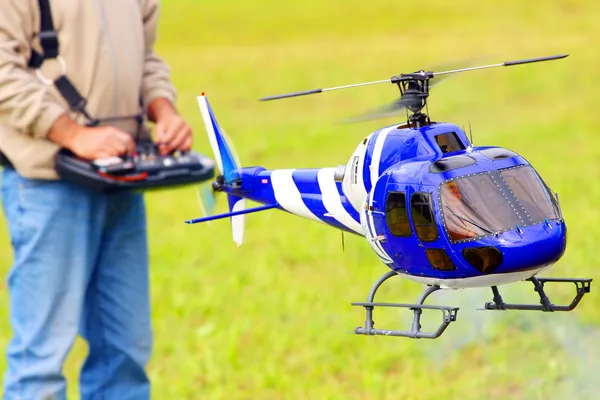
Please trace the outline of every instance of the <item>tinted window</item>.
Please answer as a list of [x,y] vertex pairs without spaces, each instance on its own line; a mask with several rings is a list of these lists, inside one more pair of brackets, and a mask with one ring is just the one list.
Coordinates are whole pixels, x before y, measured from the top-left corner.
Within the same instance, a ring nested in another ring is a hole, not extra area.
[[416,233],[420,240],[425,241],[433,241],[437,239],[438,233],[433,214],[430,194],[426,193],[414,193],[411,198],[411,214]]
[[402,192],[390,192],[387,199],[386,208],[386,222],[391,233],[396,236],[409,236],[413,233],[409,222],[407,209],[406,206],[406,195]]
[[528,217],[530,217],[533,223],[545,221],[543,219],[555,219],[559,217],[557,210],[545,185],[543,185],[536,172],[530,166],[501,171],[502,176],[527,213]]
[[446,227],[452,241],[473,238],[490,234],[494,232],[513,228],[518,224],[524,224],[508,202],[503,193],[488,174],[482,174],[464,177],[443,184],[440,189],[442,211]]
[[440,270],[455,270],[456,267],[453,263],[444,249],[438,249],[430,248],[426,250],[426,255],[428,260],[433,268]]
[[449,152],[453,152],[462,150],[466,149],[454,131],[449,133],[447,133],[435,136],[435,139],[441,151],[445,154]]
[[445,158],[438,160],[431,164],[430,168],[430,172],[437,173],[464,167],[469,166],[475,164],[476,160],[469,156],[461,155]]

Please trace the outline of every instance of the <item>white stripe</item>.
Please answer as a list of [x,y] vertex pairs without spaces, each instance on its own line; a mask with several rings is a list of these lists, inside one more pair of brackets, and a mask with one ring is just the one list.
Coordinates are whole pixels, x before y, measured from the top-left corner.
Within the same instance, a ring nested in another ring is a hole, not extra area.
[[[242,245],[244,238],[245,214],[237,215],[231,217],[231,222],[232,234],[234,242],[236,243],[238,247]],[[234,212],[244,210],[246,204],[245,199],[240,199],[235,202],[231,211]]]
[[361,224],[365,233],[365,237],[373,250],[383,263],[389,264],[391,261],[382,254],[379,248],[376,244],[372,235],[369,230],[368,221],[367,211],[366,210],[360,214],[361,218]]
[[381,156],[384,145],[385,140],[389,132],[396,127],[390,127],[384,131],[380,132],[376,139],[376,141],[371,158],[370,171],[371,188],[375,187],[376,182],[379,177],[380,171],[380,166]]
[[317,177],[322,196],[323,204],[330,215],[340,223],[350,229],[362,235],[363,234],[362,229],[359,223],[355,221],[345,209],[341,201],[334,179],[335,168],[323,168],[318,171]]
[[366,188],[364,176],[363,177],[364,169],[364,165],[367,151],[368,147],[368,141],[367,144],[363,145],[362,154],[360,155],[357,174],[357,183],[355,187],[357,190],[361,200],[364,200],[366,197],[368,192]]
[[223,174],[223,164],[216,137],[216,132],[214,131],[208,107],[208,102],[205,96],[197,96],[197,100],[202,116],[209,141],[220,173]]
[[316,216],[307,208],[302,199],[301,194],[293,180],[292,173],[296,170],[292,169],[282,169],[278,170],[273,170],[271,174],[271,181],[275,198],[279,205],[287,211],[296,215],[324,223],[323,221]]
[[[350,203],[355,210],[360,213],[361,208],[367,195],[363,174],[364,162],[367,146],[366,141],[367,143],[371,135],[364,139],[366,140],[361,141],[354,151],[346,165],[344,178],[342,184],[342,189],[343,193],[347,198]],[[356,158],[358,161],[356,168],[354,163]],[[356,183],[354,183],[355,171],[356,169]]]

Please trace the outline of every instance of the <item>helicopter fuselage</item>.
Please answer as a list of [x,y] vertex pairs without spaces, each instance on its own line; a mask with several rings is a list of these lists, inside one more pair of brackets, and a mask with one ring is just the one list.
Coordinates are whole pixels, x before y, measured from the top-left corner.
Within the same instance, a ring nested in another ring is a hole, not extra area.
[[[380,135],[385,135],[383,148],[379,160],[380,175],[374,180],[371,173],[365,204],[361,210],[361,221],[365,235],[382,261],[394,270],[422,283],[453,288],[499,285],[529,278],[557,261],[564,253],[566,246],[566,226],[556,197],[526,159],[510,150],[495,146],[473,147],[462,129],[452,124],[435,124],[417,129],[405,129],[385,128],[373,134],[374,144],[366,146],[365,161],[372,173],[375,168],[368,159],[376,155],[377,142]],[[363,153],[359,145],[358,154]]]
[[267,170],[262,167],[239,168],[239,187],[223,186],[215,188],[263,204],[275,204],[282,210],[365,237],[381,261],[393,270],[419,282],[449,288],[475,287],[505,284],[529,278],[556,262],[564,253],[566,246],[566,228],[557,199],[527,160],[512,151],[495,146],[474,147],[459,126],[447,123],[435,123],[419,128],[410,128],[394,125],[377,130],[361,141],[345,166],[327,168]]

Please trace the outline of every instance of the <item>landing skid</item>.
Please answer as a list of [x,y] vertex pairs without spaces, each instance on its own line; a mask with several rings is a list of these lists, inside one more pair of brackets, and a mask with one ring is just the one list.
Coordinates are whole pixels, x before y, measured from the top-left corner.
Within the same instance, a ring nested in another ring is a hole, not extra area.
[[[356,302],[351,304],[354,306],[363,306],[366,311],[365,327],[356,327],[353,333],[361,335],[380,335],[387,336],[406,337],[418,339],[422,338],[433,339],[439,337],[446,329],[451,322],[456,321],[457,312],[459,308],[455,307],[435,306],[423,305],[425,299],[434,292],[441,288],[437,285],[428,286],[422,294],[416,304],[378,303],[374,302],[375,293],[382,284],[388,279],[395,276],[399,276],[396,272],[390,271],[385,274],[374,284],[369,295],[367,302]],[[390,330],[374,329],[373,312],[375,307],[391,307],[408,308],[413,310],[414,316],[411,331]],[[435,332],[421,332],[420,317],[424,309],[438,310],[442,312],[443,322]]]
[[[550,312],[559,311],[567,312],[572,310],[578,305],[584,294],[589,293],[592,279],[573,279],[551,278],[539,278],[533,277],[526,280],[533,282],[536,291],[540,298],[540,305],[516,304],[511,304],[505,303],[497,287],[493,286],[491,287],[493,294],[493,302],[489,302],[485,304],[485,310],[529,310]],[[574,283],[576,287],[576,294],[570,305],[554,305],[547,296],[544,290],[544,284],[549,282],[558,283]]]
[[[365,308],[366,314],[365,326],[354,328],[354,334],[365,335],[375,335],[405,337],[417,339],[434,339],[440,337],[451,322],[456,321],[458,307],[423,305],[426,298],[436,291],[442,289],[437,285],[429,285],[421,295],[416,304],[380,303],[374,302],[375,295],[380,286],[388,279],[400,275],[393,271],[389,271],[380,278],[373,286],[369,294],[367,302],[360,302],[350,303],[354,306],[361,306]],[[485,310],[525,310],[550,312],[561,311],[567,312],[573,310],[579,303],[584,295],[590,292],[592,279],[539,278],[533,277],[526,280],[532,282],[540,298],[540,305],[518,304],[505,303],[496,285],[491,287],[494,296],[493,301],[485,304]],[[375,307],[390,307],[407,308],[413,310],[414,316],[410,331],[374,329],[373,312]],[[576,287],[576,295],[569,305],[556,305],[551,302],[544,290],[544,283],[573,283]],[[442,315],[442,323],[435,332],[422,332],[420,321],[421,315],[424,309],[441,311]]]

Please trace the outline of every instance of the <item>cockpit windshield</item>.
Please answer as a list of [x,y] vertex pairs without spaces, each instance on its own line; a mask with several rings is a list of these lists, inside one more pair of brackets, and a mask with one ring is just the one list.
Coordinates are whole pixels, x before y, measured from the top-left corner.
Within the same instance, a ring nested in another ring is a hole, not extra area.
[[541,222],[559,218],[558,203],[534,170],[528,166],[524,166],[457,178],[443,184],[440,189],[441,205],[445,225],[451,240],[456,241],[475,238],[512,229],[518,225],[522,227]]

